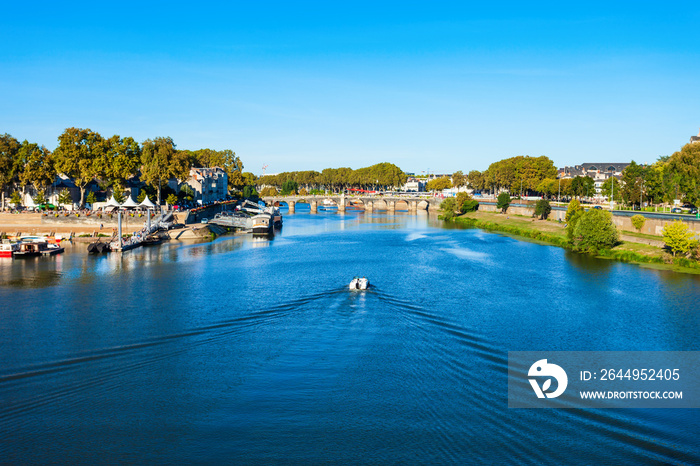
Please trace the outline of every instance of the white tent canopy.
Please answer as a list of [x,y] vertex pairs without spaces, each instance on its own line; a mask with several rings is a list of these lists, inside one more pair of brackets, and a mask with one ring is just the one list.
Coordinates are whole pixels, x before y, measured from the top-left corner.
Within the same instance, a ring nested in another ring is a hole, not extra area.
[[139,204],[139,206],[147,208],[153,208],[157,206],[151,201],[150,200],[148,196],[146,196],[143,201]]
[[130,197],[132,196],[128,196],[127,200],[120,206],[123,208],[131,208],[138,207],[138,204]]
[[120,206],[119,202],[117,202],[113,194],[112,196],[109,200],[104,206],[105,207],[118,207]]

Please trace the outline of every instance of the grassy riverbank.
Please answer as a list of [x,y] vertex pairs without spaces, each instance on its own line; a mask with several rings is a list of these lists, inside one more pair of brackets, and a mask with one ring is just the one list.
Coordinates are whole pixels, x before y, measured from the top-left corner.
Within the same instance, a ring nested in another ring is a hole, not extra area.
[[[455,223],[472,226],[486,230],[506,233],[532,239],[565,248],[572,249],[568,243],[564,224],[552,221],[538,220],[523,216],[488,212],[473,212],[454,218]],[[656,269],[671,270],[684,273],[700,274],[700,263],[683,258],[674,258],[668,253],[659,247],[635,242],[622,241],[619,245],[611,249],[599,251],[598,257],[602,258],[622,261]]]

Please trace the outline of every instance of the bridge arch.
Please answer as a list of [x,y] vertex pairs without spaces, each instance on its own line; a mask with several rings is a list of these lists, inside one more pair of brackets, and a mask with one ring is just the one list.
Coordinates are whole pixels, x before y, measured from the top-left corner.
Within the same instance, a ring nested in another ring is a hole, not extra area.
[[386,201],[382,199],[377,199],[373,201],[373,206],[374,210],[388,210],[388,205]]
[[417,209],[420,210],[428,210],[430,205],[428,201],[424,200],[422,200],[417,203]]
[[408,201],[401,199],[396,201],[394,207],[395,211],[408,211],[409,209],[409,205]]

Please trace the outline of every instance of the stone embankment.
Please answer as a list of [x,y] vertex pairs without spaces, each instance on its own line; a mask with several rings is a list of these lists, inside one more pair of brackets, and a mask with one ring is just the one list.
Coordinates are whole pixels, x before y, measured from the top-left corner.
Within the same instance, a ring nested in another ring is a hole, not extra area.
[[[64,237],[72,236],[75,241],[91,241],[97,236],[111,237],[118,227],[116,215],[110,219],[108,215],[101,218],[92,215],[88,217],[83,215],[79,217],[73,216],[64,217],[44,216],[39,213],[22,213],[18,214],[0,213],[0,234],[4,233],[10,236],[15,236],[19,233],[23,236],[35,235],[46,236],[60,235]],[[225,229],[216,225],[198,224],[191,224],[183,227],[170,230],[167,234],[171,239],[210,239],[228,232]],[[122,222],[122,230],[124,234],[132,233],[140,230],[146,221],[144,217],[134,217],[126,216]],[[176,214],[176,223],[184,224],[184,213]],[[90,235],[82,238],[81,235]]]

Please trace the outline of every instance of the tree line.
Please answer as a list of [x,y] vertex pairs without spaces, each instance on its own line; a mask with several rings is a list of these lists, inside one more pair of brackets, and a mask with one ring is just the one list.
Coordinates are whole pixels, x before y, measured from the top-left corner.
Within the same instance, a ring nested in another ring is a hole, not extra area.
[[251,180],[251,174],[244,174],[241,159],[231,150],[216,151],[211,149],[189,150],[178,150],[171,137],[159,137],[139,143],[131,137],[112,136],[107,138],[92,130],[79,128],[67,128],[58,138],[58,146],[52,151],[41,145],[26,141],[20,142],[9,134],[0,135],[0,189],[4,201],[5,191],[18,189],[24,192],[30,184],[38,192],[42,193],[53,184],[58,174],[67,175],[80,190],[80,207],[86,203],[85,189],[93,180],[116,193],[122,193],[129,178],[136,177],[146,183],[157,196],[157,200],[160,205],[163,187],[172,177],[181,182],[187,180],[191,167],[221,167],[227,172],[229,189],[241,188]]
[[260,187],[265,186],[279,188],[286,192],[291,185],[289,181],[295,183],[297,187],[310,191],[323,188],[333,191],[338,191],[351,188],[381,190],[394,187],[399,187],[405,184],[408,176],[396,165],[389,163],[379,163],[374,165],[354,170],[348,167],[338,168],[327,168],[321,171],[303,171],[285,172],[274,175],[266,175],[257,179],[256,184]]
[[[452,187],[466,186],[475,191],[492,191],[496,193],[505,190],[512,194],[529,193],[536,193],[550,199],[557,197],[576,198],[591,196],[596,193],[594,179],[589,176],[578,176],[573,178],[559,179],[556,167],[548,157],[517,156],[493,162],[486,171],[471,170],[466,175],[461,171],[455,172],[451,178],[446,176],[429,181],[426,186],[427,191],[436,191]],[[638,205],[645,202],[652,204],[671,203],[676,199],[696,205],[700,202],[700,143],[689,143],[670,156],[662,156],[652,165],[641,165],[633,161],[622,172],[620,178],[610,177],[601,185],[601,195],[629,205]]]

